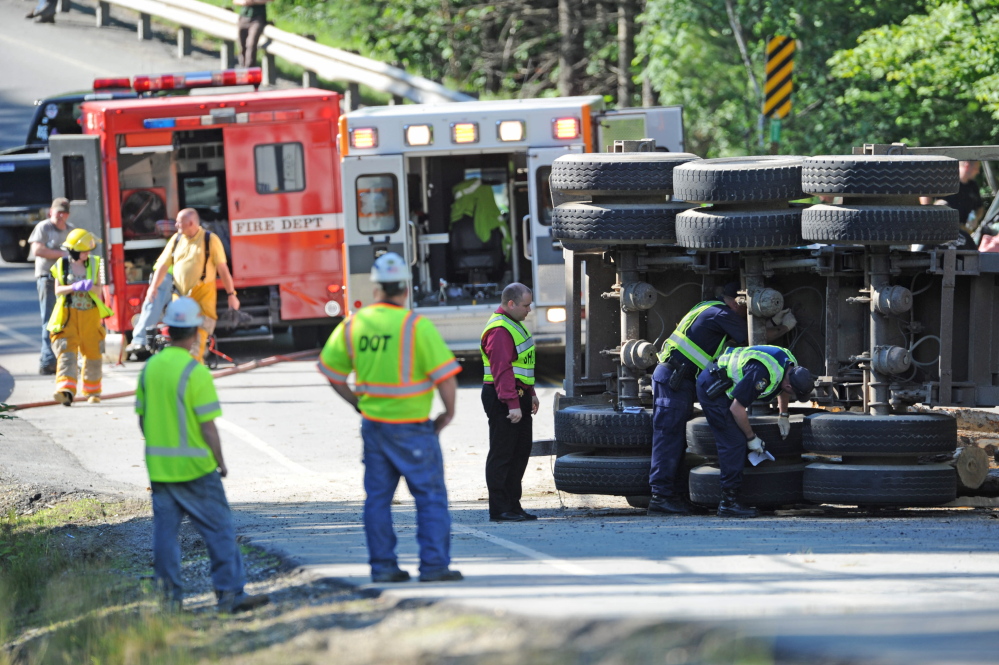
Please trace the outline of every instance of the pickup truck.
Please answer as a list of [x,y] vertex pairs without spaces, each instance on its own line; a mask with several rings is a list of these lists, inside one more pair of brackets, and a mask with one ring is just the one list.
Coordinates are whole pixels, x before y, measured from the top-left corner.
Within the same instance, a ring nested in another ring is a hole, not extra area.
[[28,260],[30,249],[27,240],[37,222],[46,218],[52,198],[50,160],[48,149],[49,137],[58,134],[82,134],[82,129],[79,124],[80,106],[83,101],[136,97],[134,92],[78,92],[37,100],[34,113],[24,145],[0,152],[0,257],[7,262],[23,262]]

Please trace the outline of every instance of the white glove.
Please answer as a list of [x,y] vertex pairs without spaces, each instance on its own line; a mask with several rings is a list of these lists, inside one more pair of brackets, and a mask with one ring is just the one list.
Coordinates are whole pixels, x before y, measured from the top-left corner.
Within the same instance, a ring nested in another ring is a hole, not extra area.
[[787,327],[789,331],[795,327],[797,322],[796,318],[792,312],[787,312],[783,317],[781,324]]
[[776,314],[772,317],[771,321],[775,326],[779,326],[783,324],[785,316],[790,315],[790,308],[786,308],[781,310]]
[[765,443],[759,436],[755,436],[747,442],[747,446],[749,450],[754,452],[763,453],[765,449]]
[[789,419],[789,414],[780,414],[778,418],[778,426],[780,433],[782,439],[786,439],[789,434],[791,429]]

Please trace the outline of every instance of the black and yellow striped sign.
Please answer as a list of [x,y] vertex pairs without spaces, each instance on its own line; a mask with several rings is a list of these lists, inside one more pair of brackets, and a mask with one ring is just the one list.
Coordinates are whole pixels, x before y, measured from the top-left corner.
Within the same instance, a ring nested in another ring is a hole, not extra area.
[[796,43],[794,39],[784,36],[776,36],[768,41],[766,48],[766,64],[765,97],[763,108],[763,112],[766,117],[782,119],[788,115],[791,109],[791,96],[793,85],[793,60],[796,47]]

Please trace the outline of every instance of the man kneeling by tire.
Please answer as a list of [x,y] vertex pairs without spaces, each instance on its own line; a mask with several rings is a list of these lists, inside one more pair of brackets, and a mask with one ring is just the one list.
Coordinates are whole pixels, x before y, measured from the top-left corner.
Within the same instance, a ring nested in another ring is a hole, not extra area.
[[697,397],[717,444],[722,498],[716,514],[721,517],[757,517],[757,508],[744,505],[738,500],[747,451],[763,452],[766,444],[754,433],[746,409],[755,401],[769,401],[777,397],[780,415],[778,421],[782,437],[786,437],[790,430],[788,406],[792,395],[799,401],[806,399],[814,388],[814,380],[806,368],[798,366],[795,358],[789,350],[781,347],[761,345],[730,350],[700,372],[696,384]]

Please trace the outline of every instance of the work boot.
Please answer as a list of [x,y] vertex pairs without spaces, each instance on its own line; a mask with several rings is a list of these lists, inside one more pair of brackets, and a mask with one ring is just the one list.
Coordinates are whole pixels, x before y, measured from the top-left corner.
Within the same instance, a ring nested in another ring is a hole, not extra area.
[[723,495],[718,507],[717,516],[723,517],[753,518],[758,516],[758,512],[755,507],[743,505],[738,499],[738,492],[733,490],[724,490]]
[[658,515],[688,515],[692,513],[691,507],[686,500],[681,497],[674,495],[663,495],[653,494],[650,500],[647,512],[649,516]]
[[459,581],[463,580],[463,576],[459,571],[450,569],[442,569],[442,570],[421,574],[419,580],[421,582],[444,582]]
[[97,404],[101,403],[101,399],[99,395],[89,395],[87,402],[93,404]]
[[54,15],[37,15],[34,19],[34,23],[48,23],[52,24],[56,23]]
[[376,574],[372,574],[372,582],[377,583],[398,583],[405,582],[410,580],[410,575],[406,570],[398,569],[378,573]]
[[242,591],[238,592],[227,591],[227,592],[216,593],[218,599],[217,608],[218,612],[231,614],[250,610],[268,604],[270,601],[269,596],[265,594],[254,595],[248,594]]
[[68,391],[63,390],[61,391],[56,391],[53,395],[54,400],[59,403],[68,407],[73,405],[74,395]]

